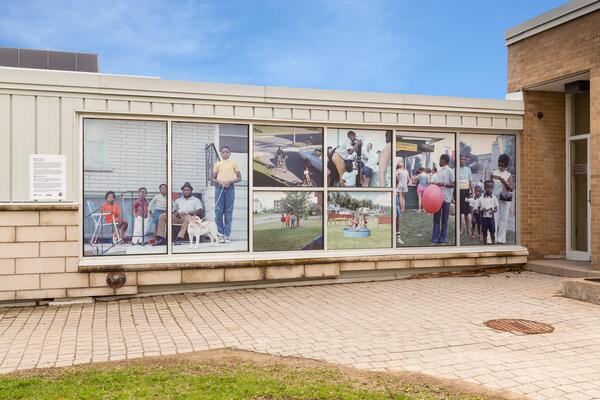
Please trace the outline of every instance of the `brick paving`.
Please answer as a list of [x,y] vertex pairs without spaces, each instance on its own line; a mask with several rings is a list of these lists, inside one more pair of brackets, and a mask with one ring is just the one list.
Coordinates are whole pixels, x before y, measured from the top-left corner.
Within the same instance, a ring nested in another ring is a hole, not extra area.
[[[562,279],[533,273],[493,275],[489,277],[430,279],[264,289],[252,289],[200,294],[167,295],[79,305],[0,309],[0,372],[39,367],[50,367],[215,349],[229,347],[283,356],[299,356],[373,370],[399,370],[419,372],[442,378],[457,379],[538,399],[600,399],[600,306],[561,297]],[[483,325],[484,321],[498,318],[524,318],[552,324],[556,332],[542,335],[518,335],[493,331]]]

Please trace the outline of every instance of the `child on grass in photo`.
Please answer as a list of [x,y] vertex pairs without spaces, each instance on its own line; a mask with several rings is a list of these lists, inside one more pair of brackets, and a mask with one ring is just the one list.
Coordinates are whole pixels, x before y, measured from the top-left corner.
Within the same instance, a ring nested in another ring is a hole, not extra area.
[[404,167],[404,163],[401,159],[397,164],[396,169],[396,174],[397,186],[396,190],[398,194],[400,203],[400,211],[405,213],[405,195],[408,191],[408,184],[410,181],[410,177],[408,171]]
[[476,238],[475,233],[477,228],[477,238],[481,239],[481,215],[479,211],[479,201],[481,197],[481,189],[477,184],[474,188],[473,193],[467,200],[471,208],[472,215],[471,222],[471,239],[473,240]]
[[481,220],[483,239],[483,243],[488,245],[488,233],[491,240],[491,244],[496,244],[496,229],[494,216],[498,210],[499,203],[497,199],[493,194],[494,185],[493,181],[489,180],[484,183],[484,195],[479,200],[479,211],[481,214]]
[[345,166],[345,172],[342,176],[342,180],[345,187],[355,187],[356,185],[357,171],[353,169],[353,164],[351,163],[346,163]]

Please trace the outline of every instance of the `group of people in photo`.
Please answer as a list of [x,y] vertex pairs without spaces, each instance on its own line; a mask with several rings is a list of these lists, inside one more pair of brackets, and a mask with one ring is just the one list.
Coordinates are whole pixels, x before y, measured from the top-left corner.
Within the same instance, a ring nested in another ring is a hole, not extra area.
[[282,213],[280,220],[281,222],[281,228],[291,228],[291,229],[299,227],[299,218],[294,214],[287,212],[289,213]]
[[[392,131],[385,131],[385,139],[386,145],[380,149],[375,149],[373,144],[364,138],[358,136],[353,130],[347,132],[343,145],[335,147],[330,146],[327,150],[328,160],[328,185],[331,187],[337,186],[350,187],[367,187],[371,186],[386,187],[390,187],[391,173],[391,153]],[[377,182],[372,181],[376,174],[377,176]]]
[[[148,190],[144,187],[140,187],[137,192],[137,198],[132,202],[133,232],[131,236],[131,245],[143,245],[150,242],[155,246],[165,245],[168,237],[167,202],[168,186],[164,183],[159,185],[158,192],[148,203],[147,196]],[[223,243],[230,243],[233,211],[235,199],[235,184],[242,180],[239,165],[231,158],[231,149],[227,146],[222,146],[220,153],[222,159],[214,164],[211,183],[215,188],[215,221],[218,232],[218,242]],[[177,230],[174,237],[175,241],[184,239],[188,230],[188,226],[194,217],[205,218],[205,210],[202,200],[194,195],[194,189],[189,182],[185,182],[181,188],[180,196],[173,202],[171,220],[172,224]],[[129,225],[118,204],[116,194],[112,191],[108,191],[105,195],[105,201],[100,210],[105,223],[113,226],[112,239],[113,243],[125,242],[125,235],[128,229]],[[146,235],[154,239],[146,241]]]
[[[510,158],[507,154],[501,154],[498,158],[497,168],[490,173],[486,180],[477,181],[473,179],[471,168],[465,164],[466,157],[461,154],[458,175],[459,206],[457,214],[460,222],[460,233],[466,232],[467,236],[484,244],[505,244],[509,217],[514,188],[512,175],[508,169]],[[455,201],[455,171],[449,166],[451,157],[447,154],[442,154],[439,159],[439,166],[429,168],[419,167],[417,174],[411,177],[409,171],[405,168],[403,160],[398,161],[396,167],[397,229],[397,240],[399,244],[403,244],[400,217],[406,210],[406,195],[410,184],[415,185],[418,199],[418,207],[417,212],[423,212],[423,197],[429,185],[436,185],[440,187],[443,195],[441,206],[438,211],[433,214],[431,245],[443,245],[448,243],[448,220],[451,213],[451,208]]]

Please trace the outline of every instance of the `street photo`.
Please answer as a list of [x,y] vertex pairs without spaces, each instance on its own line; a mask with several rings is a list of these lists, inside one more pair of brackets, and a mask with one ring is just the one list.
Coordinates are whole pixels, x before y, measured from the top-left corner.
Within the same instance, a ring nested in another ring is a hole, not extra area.
[[255,187],[323,187],[323,128],[276,126],[253,126],[253,178]]

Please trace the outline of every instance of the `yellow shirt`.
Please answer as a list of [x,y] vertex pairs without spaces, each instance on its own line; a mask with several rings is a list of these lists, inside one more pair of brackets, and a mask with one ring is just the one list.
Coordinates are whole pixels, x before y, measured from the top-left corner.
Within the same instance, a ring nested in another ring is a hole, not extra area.
[[229,182],[235,180],[237,177],[237,172],[240,172],[240,169],[237,163],[231,159],[223,160],[216,162],[213,168],[213,173],[217,173],[216,178],[222,181],[227,181]]

